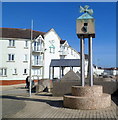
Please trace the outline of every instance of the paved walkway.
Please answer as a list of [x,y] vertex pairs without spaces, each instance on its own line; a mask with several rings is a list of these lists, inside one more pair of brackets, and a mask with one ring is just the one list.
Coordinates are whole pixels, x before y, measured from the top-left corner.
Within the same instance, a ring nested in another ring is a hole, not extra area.
[[0,86],[0,91],[5,91],[9,90],[18,89],[24,88],[26,84],[18,84],[16,85],[8,85]]
[[113,117],[113,120],[118,120],[117,111],[118,108],[114,102],[113,101],[111,107],[105,109],[97,110],[80,110],[64,108],[63,105],[63,97],[52,97],[50,93],[46,93],[42,92],[42,93],[35,95],[33,92],[32,97],[28,97],[28,94],[23,94],[25,95],[20,94],[16,96],[17,95],[12,95],[4,96],[3,99],[9,99],[19,101],[24,101],[25,103],[25,107],[21,110],[14,114],[10,115],[7,115],[3,117],[5,118],[91,118],[102,118],[111,120]]

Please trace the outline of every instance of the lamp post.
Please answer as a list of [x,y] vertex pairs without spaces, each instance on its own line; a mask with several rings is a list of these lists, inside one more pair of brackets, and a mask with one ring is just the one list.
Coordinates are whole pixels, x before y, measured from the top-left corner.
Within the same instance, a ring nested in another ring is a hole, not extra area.
[[31,93],[32,81],[31,79],[32,75],[31,70],[32,72],[32,46],[33,34],[33,19],[31,22],[31,35],[30,48],[30,63],[29,76],[30,80],[29,93],[30,98],[31,97]]

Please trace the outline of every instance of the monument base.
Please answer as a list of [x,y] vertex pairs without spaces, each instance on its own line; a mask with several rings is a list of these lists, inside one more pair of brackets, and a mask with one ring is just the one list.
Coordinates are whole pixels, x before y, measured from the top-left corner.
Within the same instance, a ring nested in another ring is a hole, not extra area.
[[100,109],[108,107],[112,106],[111,105],[111,95],[103,93],[102,92],[102,86],[95,85],[93,86],[83,86],[85,87],[79,86],[73,86],[72,89],[72,95],[64,95],[64,102],[63,100],[64,107],[65,107],[73,109],[84,109],[82,110],[86,109],[84,110],[90,109],[88,110],[93,109]]

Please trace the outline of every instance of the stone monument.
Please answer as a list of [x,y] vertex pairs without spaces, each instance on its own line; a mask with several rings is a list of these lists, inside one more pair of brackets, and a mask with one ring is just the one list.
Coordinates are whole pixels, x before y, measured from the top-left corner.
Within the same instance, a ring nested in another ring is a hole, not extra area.
[[[92,38],[95,38],[95,36],[94,19],[92,15],[93,14],[93,10],[92,9],[88,9],[89,7],[87,4],[85,7],[81,7],[80,5],[80,13],[84,12],[85,13],[78,18],[77,17],[76,24],[76,33],[78,37],[79,39],[80,37],[80,45],[81,65],[81,86],[72,86],[72,95],[64,95],[64,102],[63,100],[64,107],[66,107],[76,109],[99,109],[109,107],[111,104],[111,96],[108,94],[103,93],[103,87],[98,85],[93,85],[93,71],[92,54]],[[88,63],[89,71],[88,75],[89,81],[89,85],[85,85],[85,66],[84,49],[84,39],[87,38],[88,38],[88,43],[89,53],[88,52],[89,60],[88,58],[89,65]]]

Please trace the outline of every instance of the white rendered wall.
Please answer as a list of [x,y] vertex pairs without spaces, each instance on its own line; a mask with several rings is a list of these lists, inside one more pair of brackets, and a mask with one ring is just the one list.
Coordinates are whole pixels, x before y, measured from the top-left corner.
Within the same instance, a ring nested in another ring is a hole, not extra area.
[[[0,64],[0,68],[4,68],[3,67],[7,68],[7,76],[5,77],[1,77],[0,75],[0,79],[3,80],[3,79],[6,80],[22,80],[26,79],[26,76],[30,73],[28,72],[29,68],[28,70],[29,66],[29,61],[27,62],[23,62],[24,60],[24,54],[27,54],[28,56],[28,61],[29,59],[29,51],[30,45],[28,41],[28,47],[27,49],[23,48],[25,47],[25,40],[21,39],[20,39],[15,40],[14,38],[15,42],[15,47],[11,48],[13,47],[9,47],[9,39],[5,39],[5,40],[0,39],[0,51],[2,51],[2,53],[1,52],[0,54],[2,54],[2,59],[1,57]],[[8,54],[13,54],[15,55],[15,59],[14,57],[15,60],[12,62],[13,61],[8,61]],[[13,69],[16,68],[17,70],[17,74],[15,75],[13,75]],[[25,69],[27,69],[27,73],[28,73],[27,75],[23,75],[24,68]]]
[[[3,40],[1,38],[0,41],[0,68],[6,67],[7,69],[7,76],[5,77],[0,77],[1,80],[25,80],[26,78],[29,74],[30,54],[30,40],[28,40],[28,49],[24,48],[25,46],[25,41],[28,39],[14,39],[15,41],[15,48],[9,48],[9,40],[8,38]],[[60,41],[61,39],[57,34],[53,28],[44,35],[44,54],[43,59],[44,66],[43,66],[37,69],[41,69],[41,75],[42,73],[44,77],[42,78],[49,78],[49,66],[52,58],[53,59],[60,59]],[[80,54],[68,45],[68,43],[65,45],[68,46],[67,53],[67,54],[64,59],[80,59]],[[15,54],[15,62],[8,62],[8,54]],[[55,46],[55,51],[54,53],[50,53],[50,48],[49,48],[51,45],[50,41],[54,40],[52,41],[54,41],[53,45]],[[55,68],[55,72],[54,76],[55,78],[59,78],[59,68]],[[28,56],[28,62],[23,62],[24,60],[24,54],[27,54]],[[85,61],[85,76],[87,73],[87,69],[88,63],[89,62]],[[17,75],[13,75],[13,68],[16,68],[17,70]],[[65,74],[71,69],[69,68],[65,68],[64,70],[64,74]],[[73,68],[73,69],[75,72],[80,71],[80,70],[79,66],[78,68]],[[27,72],[28,74],[24,75],[23,72],[24,69],[27,69]],[[33,68],[32,71],[32,76],[34,73],[34,69],[36,70],[37,68]],[[34,54],[40,54],[38,53],[33,53],[34,56]],[[32,60],[33,58],[34,57],[32,55]],[[44,67],[44,71],[43,73],[43,69]],[[37,73],[40,72],[39,70]],[[11,40],[13,40],[12,38]]]
[[93,69],[95,74],[100,75],[101,75],[105,72],[103,71],[105,70],[96,68],[95,70],[95,68]]
[[[44,55],[44,78],[49,78],[49,66],[51,62],[51,59],[60,59],[59,53],[60,47],[60,38],[59,37],[53,29],[52,29],[47,33],[46,34],[44,37],[45,41],[44,39],[45,45],[45,50],[46,48]],[[52,41],[53,39],[54,41],[53,45],[55,46],[55,52],[54,53],[50,53],[50,48],[49,48],[51,45],[50,41]],[[55,76],[53,77],[58,77],[59,75],[59,68],[55,68]]]
[[[68,45],[67,55],[65,55],[64,59],[80,59],[80,54],[75,50],[69,46]],[[85,60],[85,77],[87,77],[88,71],[88,62],[89,61]],[[80,67],[73,67],[73,71],[76,73],[78,70],[80,73]],[[64,74],[66,74],[70,69],[70,67],[66,67],[64,70]],[[68,42],[67,44],[64,45],[67,46]]]

